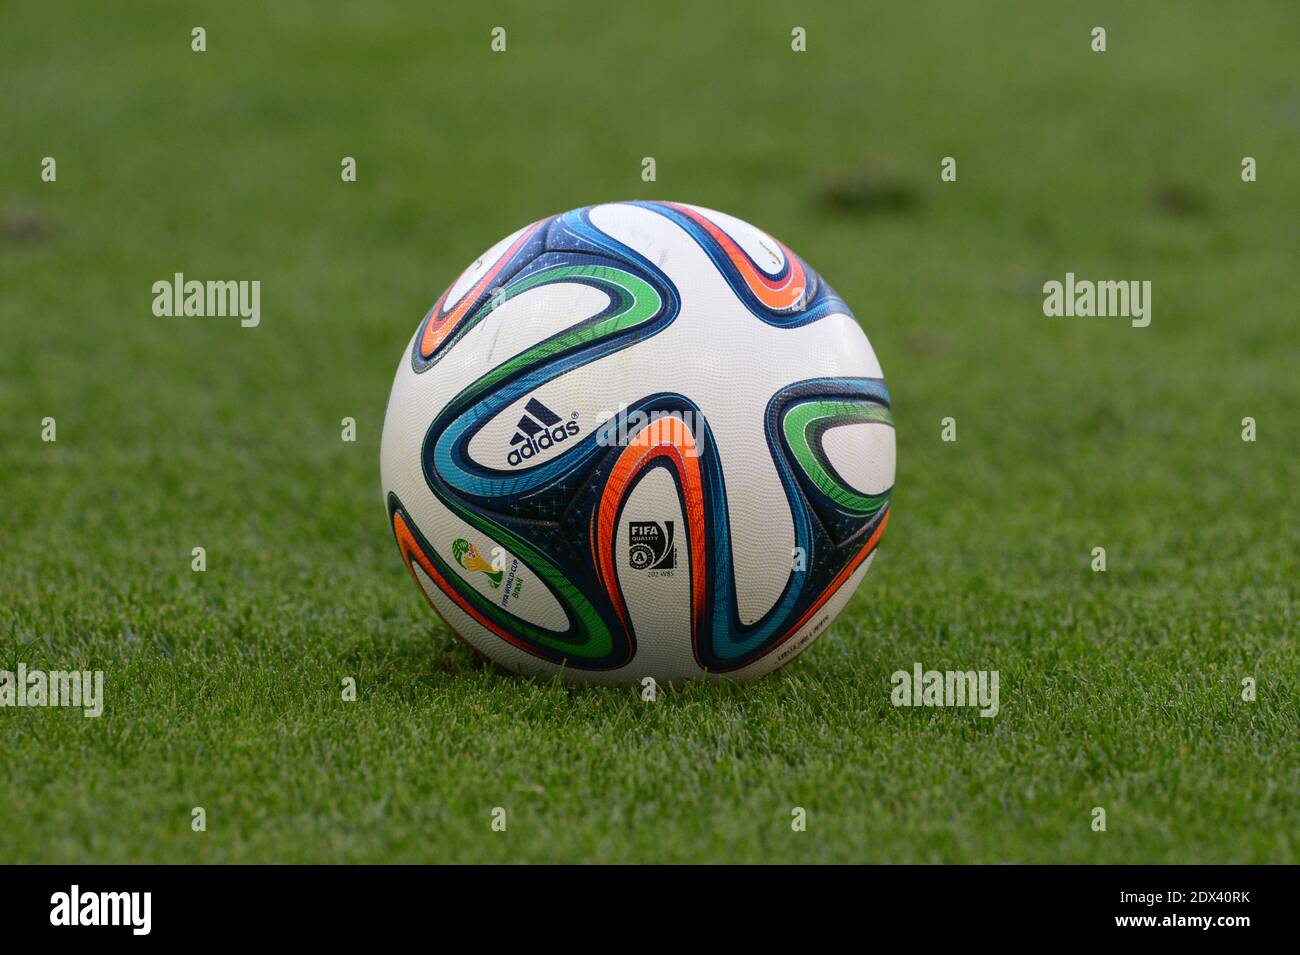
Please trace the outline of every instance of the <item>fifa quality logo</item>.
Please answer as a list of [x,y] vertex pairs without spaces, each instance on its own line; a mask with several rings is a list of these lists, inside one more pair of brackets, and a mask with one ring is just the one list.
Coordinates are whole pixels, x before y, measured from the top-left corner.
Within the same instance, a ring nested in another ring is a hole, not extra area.
[[578,434],[580,429],[576,420],[562,421],[559,415],[534,397],[527,402],[523,416],[519,419],[515,433],[510,440],[512,449],[506,458],[511,467],[517,467],[530,458]]
[[676,550],[674,542],[674,526],[672,521],[659,522],[647,521],[630,521],[628,525],[629,552],[628,557],[632,569],[650,571],[652,576],[659,576],[662,571],[670,572],[676,566]]

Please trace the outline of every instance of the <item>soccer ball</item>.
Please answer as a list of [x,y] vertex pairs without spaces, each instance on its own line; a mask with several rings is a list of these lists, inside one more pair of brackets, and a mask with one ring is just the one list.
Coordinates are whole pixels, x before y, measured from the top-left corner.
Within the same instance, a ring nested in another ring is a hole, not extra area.
[[826,631],[862,581],[886,526],[895,468],[895,442],[888,395],[876,355],[846,304],[814,271],[780,242],[733,216],[679,203],[637,201],[582,208],[533,223],[498,242],[458,277],[422,320],[399,363],[382,430],[381,471],[389,521],[403,559],[435,611],[471,647],[511,671],[588,683],[677,682],[700,676],[756,678],[790,661]]

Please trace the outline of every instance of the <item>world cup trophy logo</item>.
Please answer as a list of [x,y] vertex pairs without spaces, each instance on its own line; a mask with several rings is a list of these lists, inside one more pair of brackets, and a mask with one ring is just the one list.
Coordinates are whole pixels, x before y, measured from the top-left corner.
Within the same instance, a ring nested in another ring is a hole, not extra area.
[[471,572],[480,571],[486,575],[492,588],[500,588],[504,572],[493,568],[492,564],[482,558],[472,544],[465,540],[459,538],[453,541],[452,549],[455,559],[462,567]]

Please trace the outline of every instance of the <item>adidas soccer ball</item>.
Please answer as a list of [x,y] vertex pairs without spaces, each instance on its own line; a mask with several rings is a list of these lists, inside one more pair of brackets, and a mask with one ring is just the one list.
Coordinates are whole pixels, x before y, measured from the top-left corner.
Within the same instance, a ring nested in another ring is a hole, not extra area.
[[398,366],[382,432],[381,471],[390,524],[405,563],[434,609],[468,645],[512,671],[592,683],[655,680],[662,684],[708,675],[748,680],[789,662],[826,630],[862,581],[886,525],[896,464],[889,399],[877,358],[848,307],[818,275],[780,242],[738,219],[702,208],[669,202],[627,202],[578,209],[534,223],[496,243],[455,280],[420,323]]

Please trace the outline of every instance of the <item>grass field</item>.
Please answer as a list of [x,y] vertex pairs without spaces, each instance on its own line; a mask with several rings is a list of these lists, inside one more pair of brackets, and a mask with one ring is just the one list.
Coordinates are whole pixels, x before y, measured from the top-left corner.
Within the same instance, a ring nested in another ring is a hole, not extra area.
[[[104,669],[104,716],[66,709],[0,709],[0,862],[499,861],[1300,862],[1300,649],[1297,638],[1300,323],[1297,292],[1300,10],[1283,3],[745,5],[691,3],[465,6],[464,12],[394,4],[6,5],[0,62],[0,668]],[[815,265],[853,306],[881,358],[893,397],[900,456],[891,523],[874,568],[834,630],[794,664],[754,686],[693,685],[644,704],[632,690],[580,690],[507,678],[478,662],[429,611],[403,568],[386,524],[378,477],[379,434],[394,365],[423,312],[469,260],[522,223],[578,205],[632,197],[681,199],[728,211],[770,230]],[[151,284],[174,274],[262,281],[262,323],[154,317]],[[1066,274],[1153,282],[1152,323],[1043,316],[1041,285]],[[890,673],[924,667],[1000,671],[1001,714],[890,706]],[[940,182],[940,157],[958,158],[958,182]],[[341,157],[357,157],[358,181],[340,182]],[[807,28],[808,52],[791,52],[791,27]],[[1108,51],[1089,50],[1094,25],[1108,28]],[[507,53],[488,49],[495,25],[507,28]],[[1241,181],[1242,156],[1257,158],[1258,182]],[[807,832],[791,831],[791,806],[807,808]],[[342,417],[356,417],[358,441],[340,441]],[[190,51],[190,28],[202,25],[208,52]],[[207,572],[190,571],[192,547],[206,548]],[[939,440],[943,417],[957,419],[957,442]],[[57,182],[40,181],[44,156],[57,159]],[[658,182],[640,180],[644,156],[656,158]],[[496,806],[508,810],[507,832],[488,828]],[[356,678],[359,700],[340,700],[343,678]],[[1107,548],[1107,572],[1089,569],[1096,546]],[[41,441],[44,417],[57,419],[57,442]],[[207,831],[191,831],[192,808],[206,809]],[[1257,420],[1258,441],[1241,440],[1245,416]],[[1092,831],[1092,808],[1106,808],[1106,832]],[[1258,680],[1256,701],[1241,700],[1243,678]]]

